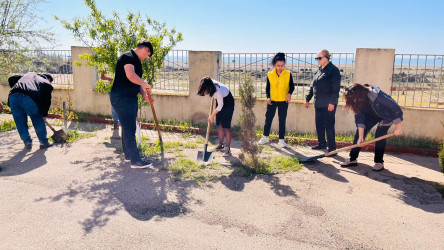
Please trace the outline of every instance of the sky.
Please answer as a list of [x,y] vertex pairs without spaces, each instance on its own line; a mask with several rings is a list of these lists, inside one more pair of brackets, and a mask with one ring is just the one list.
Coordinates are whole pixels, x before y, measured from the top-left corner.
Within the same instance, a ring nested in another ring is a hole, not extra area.
[[[234,0],[213,1],[209,0],[96,0],[96,7],[109,17],[112,11],[116,11],[123,18],[131,11],[167,24],[167,27],[174,28],[183,34],[184,39],[174,49],[195,50],[210,50],[237,53],[272,53],[280,51],[288,53],[307,52],[316,52],[322,49],[327,49],[332,53],[355,52],[356,48],[394,48],[396,53],[429,54],[444,55],[444,1],[438,0],[344,0],[330,1],[324,0],[310,1],[294,0],[290,1]],[[58,43],[55,48],[60,49],[68,49],[72,46],[82,46],[81,42],[75,41],[71,33],[63,28],[63,26],[51,16],[56,15],[66,20],[71,20],[76,17],[86,17],[90,12],[82,0],[48,0],[40,5],[41,14],[47,22],[43,25],[53,32]]]

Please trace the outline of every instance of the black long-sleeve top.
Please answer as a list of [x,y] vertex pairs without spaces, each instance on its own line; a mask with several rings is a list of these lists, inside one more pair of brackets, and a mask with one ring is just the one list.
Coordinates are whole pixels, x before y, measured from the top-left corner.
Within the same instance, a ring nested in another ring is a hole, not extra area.
[[330,62],[322,70],[321,66],[315,74],[309,91],[306,97],[306,102],[309,102],[314,95],[314,106],[317,108],[326,108],[330,104],[337,105],[339,96],[341,77],[339,69]]

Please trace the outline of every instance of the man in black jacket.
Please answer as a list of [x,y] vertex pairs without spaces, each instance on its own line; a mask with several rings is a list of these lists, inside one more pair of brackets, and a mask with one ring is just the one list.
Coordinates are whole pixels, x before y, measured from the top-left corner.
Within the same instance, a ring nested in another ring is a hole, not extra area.
[[44,149],[53,145],[48,142],[44,117],[47,117],[51,102],[51,96],[53,88],[51,85],[53,78],[48,74],[38,74],[33,72],[29,72],[20,77],[18,76],[14,76],[8,79],[11,88],[8,99],[8,105],[9,105],[20,136],[24,143],[26,149],[32,149],[32,139],[28,131],[27,116],[31,118],[33,125],[40,143],[40,149]]

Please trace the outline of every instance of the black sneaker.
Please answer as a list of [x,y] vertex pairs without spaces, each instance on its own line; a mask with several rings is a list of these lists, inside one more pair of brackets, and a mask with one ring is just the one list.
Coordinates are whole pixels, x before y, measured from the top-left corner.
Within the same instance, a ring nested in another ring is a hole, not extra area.
[[32,144],[25,144],[25,149],[32,149]]
[[42,144],[40,145],[40,149],[45,149],[53,146],[55,144],[51,143],[47,143],[49,144]]
[[328,147],[324,146],[318,145],[313,147],[310,149],[316,150],[325,149]]
[[213,149],[217,151],[219,150],[223,150],[224,148],[224,144],[219,144]]
[[139,162],[133,163],[131,164],[131,168],[138,169],[144,169],[152,166],[152,163],[148,161],[141,161]]

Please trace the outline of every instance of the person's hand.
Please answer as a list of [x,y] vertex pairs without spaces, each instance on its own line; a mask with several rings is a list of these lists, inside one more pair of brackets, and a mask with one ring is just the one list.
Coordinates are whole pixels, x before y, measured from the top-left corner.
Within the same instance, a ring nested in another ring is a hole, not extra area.
[[309,102],[306,102],[305,104],[305,108],[309,108]]
[[149,103],[152,105],[153,105],[154,101],[154,100],[151,96],[145,95],[143,95],[144,99]]
[[144,85],[144,89],[146,93],[151,93],[151,89],[152,89],[150,85],[148,84],[147,83],[145,87]]
[[292,94],[288,93],[286,98],[286,102],[289,103],[291,100],[291,95]]
[[365,141],[364,140],[362,137],[359,137],[357,141],[357,144],[358,146]]
[[269,97],[267,100],[268,105],[272,105],[271,99]]
[[395,136],[400,136],[401,135],[403,131],[402,132],[402,127],[400,126],[396,126],[395,130],[393,132]]
[[209,116],[208,118],[208,122],[211,123],[213,123],[214,117],[213,116]]
[[334,110],[334,105],[333,104],[329,104],[328,107],[328,111],[330,111],[330,112]]

